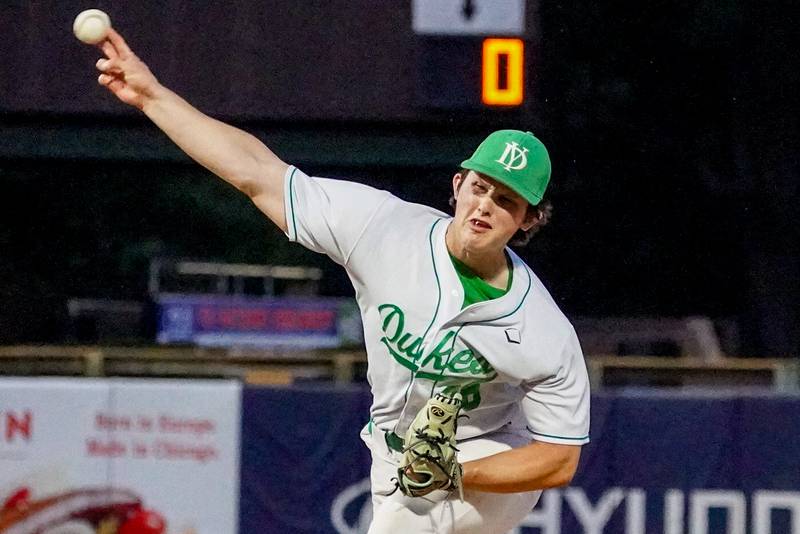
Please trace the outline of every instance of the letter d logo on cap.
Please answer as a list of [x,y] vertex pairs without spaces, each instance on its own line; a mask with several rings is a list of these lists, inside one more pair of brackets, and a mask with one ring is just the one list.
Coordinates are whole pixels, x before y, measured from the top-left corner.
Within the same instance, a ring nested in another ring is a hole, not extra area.
[[470,158],[462,162],[461,167],[481,173],[508,186],[532,205],[538,204],[542,199],[550,178],[551,166],[548,153],[543,143],[531,133],[518,130],[499,130],[490,134],[478,147]]
[[500,158],[496,162],[504,166],[506,170],[519,170],[524,169],[527,165],[527,148],[520,149],[518,144],[515,142],[506,142],[504,151]]

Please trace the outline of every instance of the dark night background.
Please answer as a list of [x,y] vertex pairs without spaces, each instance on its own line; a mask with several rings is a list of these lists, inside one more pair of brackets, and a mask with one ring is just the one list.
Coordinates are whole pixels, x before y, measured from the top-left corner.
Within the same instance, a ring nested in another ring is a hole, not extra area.
[[532,130],[548,145],[553,161],[554,222],[522,252],[570,317],[705,315],[738,327],[729,349],[742,356],[795,356],[800,346],[795,308],[800,296],[797,224],[793,216],[798,200],[798,92],[797,11],[789,1],[546,2],[528,5],[528,103],[517,111],[431,110],[414,105],[420,83],[456,83],[467,75],[459,68],[420,76],[414,59],[425,53],[426,43],[411,32],[409,2],[249,2],[228,7],[172,1],[132,6],[123,2],[4,2],[0,8],[0,241],[0,342],[63,342],[70,336],[65,300],[74,297],[144,300],[148,260],[156,254],[240,262],[319,265],[325,267],[324,293],[350,295],[344,274],[331,262],[288,243],[239,193],[182,157],[154,127],[97,88],[93,64],[98,54],[75,40],[70,31],[73,16],[83,8],[101,7],[163,82],[206,111],[254,132],[283,158],[310,173],[351,178],[386,188],[405,198],[446,208],[449,180],[459,163],[489,131],[506,126]]

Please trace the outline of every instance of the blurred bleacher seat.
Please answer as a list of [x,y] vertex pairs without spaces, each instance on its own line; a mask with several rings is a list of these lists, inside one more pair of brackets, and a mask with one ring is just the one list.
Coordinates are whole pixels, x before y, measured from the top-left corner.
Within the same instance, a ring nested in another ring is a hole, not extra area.
[[212,262],[182,259],[156,258],[150,262],[148,285],[148,291],[151,297],[161,294],[181,294],[271,296],[313,296],[319,294],[319,282],[322,277],[322,269],[311,267]]
[[717,361],[724,357],[714,322],[708,317],[693,316],[684,318],[642,317],[576,318],[573,322],[585,354],[622,355],[644,355],[682,357],[695,359],[708,362]]

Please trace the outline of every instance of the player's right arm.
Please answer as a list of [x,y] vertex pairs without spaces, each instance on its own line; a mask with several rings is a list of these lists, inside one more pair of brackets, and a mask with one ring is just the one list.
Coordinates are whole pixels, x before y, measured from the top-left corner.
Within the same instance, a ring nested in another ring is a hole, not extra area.
[[159,83],[147,66],[130,49],[122,37],[111,28],[108,37],[101,45],[106,58],[98,60],[97,67],[101,72],[98,81],[123,102],[141,110],[190,157],[249,196],[257,207],[283,231],[288,231],[284,203],[284,177],[288,166],[254,136],[203,114],[179,96]]

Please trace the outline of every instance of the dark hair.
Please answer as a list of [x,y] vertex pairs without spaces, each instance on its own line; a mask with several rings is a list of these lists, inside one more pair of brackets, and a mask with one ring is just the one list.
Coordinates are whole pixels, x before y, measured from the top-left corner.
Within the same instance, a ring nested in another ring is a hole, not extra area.
[[[551,220],[553,211],[553,204],[548,200],[543,198],[538,204],[534,205],[528,204],[527,209],[526,216],[533,216],[536,220],[533,226],[527,231],[520,229],[515,233],[509,241],[509,244],[513,246],[525,246],[535,234]],[[455,196],[451,194],[448,204],[455,209],[456,204],[456,200]],[[463,168],[459,170],[459,174],[466,178],[469,170]]]

